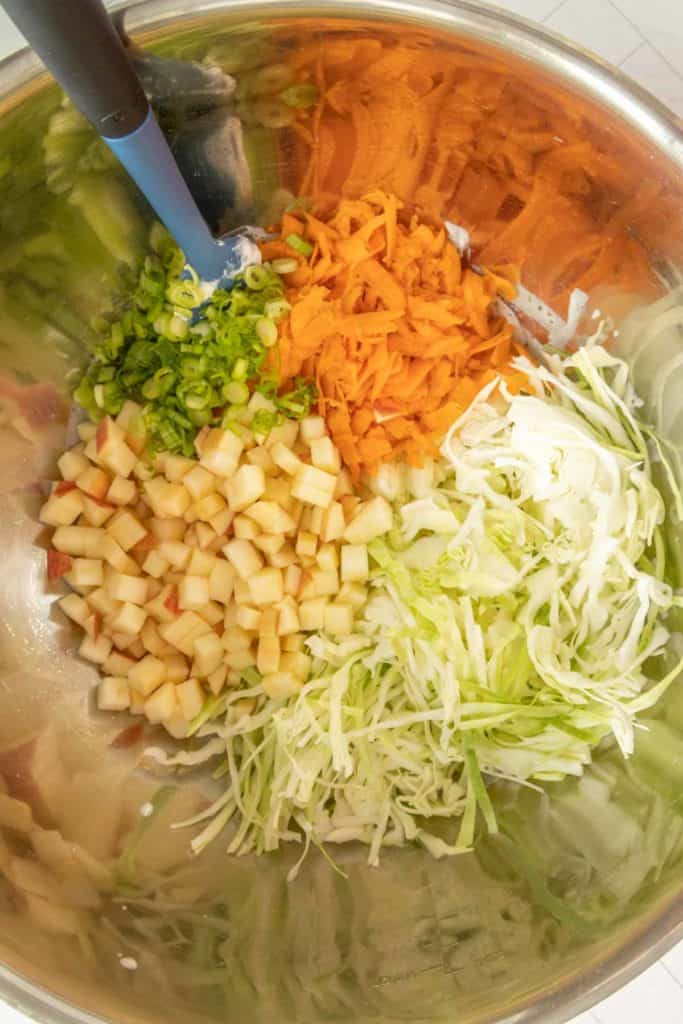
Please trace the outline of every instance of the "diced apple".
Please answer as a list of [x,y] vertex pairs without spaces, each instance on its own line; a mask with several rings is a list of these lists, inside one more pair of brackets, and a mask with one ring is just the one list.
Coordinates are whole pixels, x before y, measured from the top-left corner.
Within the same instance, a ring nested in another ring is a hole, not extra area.
[[233,567],[240,578],[246,581],[256,573],[260,571],[263,566],[263,560],[260,554],[248,540],[242,539],[234,539],[226,544],[222,549],[225,556]]
[[244,514],[239,514],[233,520],[232,527],[232,531],[236,539],[242,540],[253,541],[256,537],[260,535],[260,530],[257,523],[249,518]]
[[[127,509],[120,509],[113,517],[107,526],[107,533],[114,538],[124,551],[128,551],[137,545],[148,536],[146,529],[131,511]],[[150,534],[151,540],[156,539]]]
[[96,424],[89,421],[83,421],[77,425],[76,430],[81,441],[87,444],[89,441],[94,440],[96,432]]
[[149,577],[147,581],[148,585],[148,602],[152,600],[160,594],[164,587],[164,583],[162,580]]
[[200,576],[209,578],[216,562],[217,562],[216,556],[210,553],[203,551],[197,547],[192,550],[187,569],[188,575],[195,576]]
[[131,400],[126,400],[116,418],[116,423],[125,435],[131,425],[138,417],[142,415],[142,406]]
[[263,677],[262,682],[263,689],[266,694],[273,699],[284,699],[294,696],[299,693],[303,686],[303,680],[292,673],[279,671]]
[[239,650],[248,649],[252,641],[252,635],[240,627],[236,625],[226,629],[221,640],[223,648],[229,653]]
[[280,662],[280,670],[286,673],[290,673],[299,678],[305,682],[308,678],[311,672],[312,658],[308,655],[302,652],[282,652]]
[[181,712],[187,722],[192,721],[201,711],[205,697],[204,692],[198,680],[191,677],[176,687],[176,695]]
[[267,560],[270,566],[274,568],[283,570],[296,563],[297,559],[296,553],[292,544],[287,542],[276,552],[268,556]]
[[269,450],[263,445],[258,445],[246,453],[246,460],[251,465],[260,467],[266,476],[276,472],[276,466]]
[[[111,638],[113,645],[120,651],[126,652],[132,659],[136,656],[132,653],[132,649],[136,642],[136,637],[130,634],[112,633]],[[144,648],[141,656],[143,656],[145,652]]]
[[164,623],[159,626],[159,632],[163,639],[188,657],[192,656],[194,651],[194,642],[200,636],[207,633],[212,633],[212,627],[203,620],[195,611],[184,611],[170,623]]
[[253,539],[252,542],[256,548],[267,556],[277,553],[285,545],[285,538],[283,535],[271,534],[263,534]]
[[302,466],[302,463],[298,456],[289,448],[280,442],[276,442],[270,449],[270,453],[274,465],[290,476],[294,476]]
[[308,580],[305,580],[300,592],[300,596],[301,600],[306,601],[318,597],[327,597],[337,595],[339,588],[339,579],[336,570],[324,570],[316,568],[310,571]]
[[190,496],[183,483],[165,483],[165,487],[156,504],[155,510],[156,514],[164,518],[175,518],[183,516],[189,507],[191,502]]
[[245,604],[249,605],[253,603],[251,591],[248,582],[237,575],[235,578],[233,595],[234,601],[237,605]]
[[369,562],[367,545],[363,543],[346,544],[341,547],[341,579],[346,582],[365,582],[369,576]]
[[320,531],[320,538],[323,543],[330,543],[339,540],[343,536],[346,526],[342,505],[337,501],[333,501],[324,513]]
[[225,494],[230,508],[234,513],[238,513],[246,509],[260,498],[265,490],[265,475],[263,470],[260,466],[251,464],[242,464],[231,479],[225,483]]
[[227,508],[225,499],[215,491],[206,495],[194,504],[194,509],[196,513],[197,519],[205,523],[209,523],[215,518],[223,513]]
[[81,642],[79,649],[80,656],[96,664],[101,665],[106,661],[110,654],[113,646],[111,639],[105,635],[101,635],[96,638],[86,635]]
[[277,535],[283,535],[295,530],[295,522],[280,505],[273,501],[259,500],[245,509],[244,515],[258,524],[265,533]]
[[177,652],[162,655],[162,659],[164,663],[167,681],[177,684],[186,680],[189,675],[189,670],[187,662],[183,655]]
[[201,551],[208,551],[211,545],[216,539],[216,533],[209,524],[199,521],[194,526],[197,545]]
[[211,632],[196,638],[194,642],[194,651],[193,674],[203,677],[207,677],[221,665],[224,659],[225,652],[221,641],[215,633]]
[[70,583],[74,586],[87,586],[98,587],[102,585],[104,577],[103,566],[102,561],[98,559],[76,558],[73,561],[70,573]]
[[246,631],[256,632],[259,628],[259,624],[261,619],[261,611],[254,607],[247,605],[239,605],[236,619],[237,625]]
[[176,685],[167,681],[148,697],[144,705],[144,713],[150,723],[157,724],[172,719],[178,707],[176,692]]
[[299,424],[296,420],[287,419],[275,426],[269,433],[264,443],[269,449],[279,443],[290,449],[294,448],[299,432]]
[[128,672],[128,681],[131,687],[139,693],[146,697],[159,687],[164,681],[166,677],[165,666],[163,660],[151,654],[147,654]]
[[326,426],[324,418],[320,416],[309,416],[302,419],[299,426],[299,434],[302,442],[306,445],[310,446],[313,441],[323,438],[326,434]]
[[338,450],[329,436],[322,436],[324,437],[315,438],[310,442],[311,458],[312,464],[317,468],[335,476],[338,474],[341,468],[341,458]]
[[181,541],[162,541],[158,549],[160,555],[166,559],[175,570],[180,571],[184,571],[188,566],[191,556],[191,549]]
[[87,601],[91,608],[102,616],[113,616],[120,606],[119,602],[113,600],[102,586],[88,594]]
[[42,507],[39,516],[41,522],[54,527],[67,527],[74,523],[82,512],[84,505],[83,496],[79,490],[74,487],[59,494],[53,493]]
[[348,543],[353,545],[366,544],[377,537],[391,530],[393,523],[393,516],[390,504],[382,497],[378,496],[362,505],[346,528],[344,538]]
[[296,554],[300,557],[314,557],[317,551],[318,539],[314,533],[306,531],[299,531],[297,536],[295,548]]
[[[200,464],[206,469],[217,476],[225,478],[231,477],[237,469],[244,447],[243,442],[233,431],[218,429],[209,429],[202,437],[198,448]],[[195,443],[197,447],[198,438]]]
[[209,601],[209,591],[208,578],[201,576],[191,576],[189,575],[184,577],[178,588],[178,599],[179,607],[183,610],[196,610]]
[[317,536],[319,536],[321,531],[325,515],[327,510],[317,507],[312,507],[309,509],[308,522],[308,529]]
[[113,650],[102,667],[104,674],[109,675],[127,677],[132,668],[137,664],[136,660],[118,651]]
[[329,571],[336,571],[339,567],[339,549],[334,543],[328,543],[320,546],[316,555],[316,560],[318,565],[322,570]]
[[94,552],[100,557],[103,557],[114,570],[130,575],[140,575],[140,569],[136,561],[121,548],[117,541],[112,537],[107,534],[103,534],[103,538],[99,546],[99,551]]
[[343,466],[337,476],[337,483],[335,488],[334,497],[336,501],[347,495],[352,495],[354,492],[354,487],[350,472],[345,468]]
[[151,617],[148,617],[141,631],[140,638],[146,652],[159,657],[172,652],[170,645],[166,644],[159,635],[157,626]]
[[112,516],[116,510],[114,506],[103,501],[99,501],[84,495],[83,498],[83,518],[90,526],[97,527],[103,526]]
[[71,571],[73,563],[71,557],[61,552],[50,549],[47,552],[47,577],[49,581],[53,581],[62,577]]
[[143,573],[144,572],[156,579],[160,578],[166,573],[171,563],[166,559],[156,550],[153,550],[148,552],[142,564]]
[[138,459],[133,470],[133,477],[142,484],[152,480],[155,476],[155,472],[153,466],[143,459]]
[[291,479],[287,477],[275,476],[269,476],[266,480],[266,487],[263,497],[263,501],[272,502],[281,507],[284,511],[289,513],[295,502],[291,492],[292,483]]
[[89,465],[77,479],[76,483],[80,491],[92,498],[101,501],[105,500],[108,491],[112,483],[112,479],[109,474],[99,467]]
[[242,671],[255,665],[256,661],[255,653],[250,648],[230,652],[226,653],[225,658],[226,667],[231,670]]
[[229,602],[232,596],[234,587],[235,571],[232,565],[223,559],[217,558],[212,568],[209,578],[209,595],[211,599],[226,604]]
[[285,569],[284,576],[284,588],[285,594],[296,597],[298,595],[302,582],[303,573],[301,567],[295,564],[291,564]]
[[127,444],[125,435],[121,427],[109,416],[105,416],[98,425],[95,438],[98,456],[102,464],[115,474],[125,478],[129,477],[137,462],[137,455]]
[[151,533],[157,538],[159,542],[172,541],[182,541],[186,530],[186,524],[183,518],[178,517],[166,519],[160,519],[155,517],[149,520],[148,527]]
[[321,596],[302,601],[299,605],[299,616],[301,629],[305,631],[317,631],[323,629],[324,623],[325,609],[328,603],[328,599]]
[[286,595],[277,606],[278,615],[277,630],[278,635],[282,637],[298,633],[301,627],[299,617],[298,606],[291,595]]
[[257,606],[275,604],[282,600],[284,593],[282,571],[269,567],[261,570],[250,576],[247,582],[254,602]]
[[360,498],[356,494],[343,495],[339,500],[343,510],[346,524],[349,524],[360,510],[363,504]]
[[144,708],[145,698],[140,694],[129,688],[130,701],[129,712],[132,715],[144,715]]
[[222,690],[226,684],[227,680],[228,670],[226,665],[221,665],[212,673],[207,677],[207,681],[209,688],[214,695],[218,695]]
[[348,604],[356,610],[362,608],[367,601],[367,590],[361,583],[355,582],[343,582],[336,599],[339,603]]
[[126,677],[106,676],[101,679],[97,689],[97,708],[102,711],[124,711],[130,707],[130,689]]
[[279,616],[278,608],[273,605],[263,608],[258,629],[259,636],[279,636],[278,628]]
[[293,479],[291,493],[293,497],[311,505],[326,508],[331,504],[336,482],[336,477],[313,466],[302,464]]
[[222,536],[226,534],[230,528],[234,518],[234,513],[227,507],[222,511],[212,517],[208,522],[217,535]]
[[305,638],[302,633],[295,634],[283,637],[281,643],[282,651],[292,653],[305,652]]
[[211,626],[216,627],[218,624],[223,622],[224,614],[224,610],[221,605],[217,602],[209,600],[207,603],[196,609],[201,618]]
[[89,462],[84,453],[83,446],[80,445],[65,452],[59,459],[57,463],[58,469],[64,481],[76,481],[81,474],[89,467]]
[[134,503],[137,493],[137,488],[134,480],[129,479],[119,476],[115,476],[106,494],[105,499],[108,503],[119,507],[128,505]]
[[279,638],[272,636],[261,636],[258,643],[256,664],[258,671],[265,675],[277,672],[280,665],[280,647]]
[[323,627],[325,631],[333,636],[345,636],[351,634],[353,630],[354,609],[349,605],[333,603],[327,605],[324,612],[324,622]]
[[187,474],[198,465],[194,460],[179,455],[167,454],[164,464],[164,474],[169,482],[173,483],[182,481]]
[[85,623],[92,613],[86,600],[75,594],[69,594],[59,601],[59,606],[65,614],[75,622],[83,627]]
[[193,500],[197,501],[216,490],[216,479],[214,475],[202,466],[195,464],[192,468],[182,476],[183,484],[190,494]]
[[126,602],[113,618],[111,624],[112,631],[124,633],[139,634],[142,627],[147,616],[146,610],[132,603]]
[[148,591],[147,580],[141,576],[132,576],[108,569],[106,574],[105,585],[106,591],[114,601],[139,605],[144,605],[148,598]]

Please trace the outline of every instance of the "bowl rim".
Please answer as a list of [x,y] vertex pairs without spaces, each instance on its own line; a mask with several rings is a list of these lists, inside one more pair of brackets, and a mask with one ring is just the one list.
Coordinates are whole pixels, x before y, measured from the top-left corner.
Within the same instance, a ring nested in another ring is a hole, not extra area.
[[[657,150],[683,179],[683,121],[645,88],[586,48],[541,25],[489,3],[472,0],[318,0],[309,5],[298,0],[119,0],[108,7],[111,14],[126,17],[126,27],[142,41],[172,24],[187,26],[227,12],[235,22],[244,14],[252,21],[270,16],[291,19],[322,18],[417,24],[514,52],[516,57],[558,80],[621,119],[642,140]],[[581,972],[575,971],[546,991],[520,998],[487,1024],[562,1024],[609,996],[656,962],[683,938],[683,881],[678,889],[661,898],[655,907],[633,921],[629,936],[616,947],[596,951],[595,960]],[[78,1007],[0,962],[0,999],[16,1010],[43,1024],[105,1024],[105,1018]],[[11,109],[50,81],[39,58],[27,46],[0,60],[0,111]]]

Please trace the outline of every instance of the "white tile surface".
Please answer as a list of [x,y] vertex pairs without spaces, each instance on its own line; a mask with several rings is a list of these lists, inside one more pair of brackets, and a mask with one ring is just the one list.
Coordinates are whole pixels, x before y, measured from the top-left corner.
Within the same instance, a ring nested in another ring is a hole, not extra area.
[[622,70],[660,99],[679,115],[683,117],[683,80],[654,48],[650,43],[645,42],[621,64]]
[[[626,72],[683,117],[683,0],[559,0],[496,0],[497,5],[532,20],[540,21],[609,61],[621,65]],[[577,1017],[573,1024],[683,1024],[683,942],[657,964],[592,1010]],[[21,45],[21,37],[0,9],[0,58]],[[25,1018],[10,1008],[0,1006],[0,1024],[28,1024]]]
[[585,47],[611,63],[618,64],[641,45],[642,37],[626,18],[607,0],[567,0],[546,19],[545,23],[548,27]]
[[678,0],[612,0],[614,6],[620,10],[649,42],[655,47],[674,69],[680,73],[683,69],[683,4]]

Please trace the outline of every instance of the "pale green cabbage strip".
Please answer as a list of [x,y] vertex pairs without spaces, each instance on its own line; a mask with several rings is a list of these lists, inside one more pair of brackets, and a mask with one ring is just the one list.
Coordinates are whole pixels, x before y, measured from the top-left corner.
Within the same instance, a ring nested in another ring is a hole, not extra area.
[[[677,676],[680,666],[655,683],[665,669],[650,661],[663,653],[669,640],[665,614],[678,602],[666,580],[663,497],[654,484],[647,436],[634,417],[637,404],[626,364],[591,343],[570,357],[552,356],[553,374],[519,358],[536,394],[512,397],[501,384],[489,386],[448,433],[440,464],[418,472],[388,467],[373,484],[395,502],[395,528],[372,545],[373,589],[358,634],[340,643],[318,635],[308,642],[315,659],[314,677],[296,699],[262,700],[253,715],[238,720],[230,708],[245,692],[233,692],[221,699],[196,735],[208,741],[194,759],[214,757],[219,739],[227,754],[216,774],[226,786],[223,795],[204,815],[209,827],[192,844],[198,851],[232,818],[236,824],[230,852],[268,851],[291,839],[317,844],[359,840],[369,845],[369,862],[376,865],[382,847],[417,839],[437,857],[470,849],[479,817],[495,832],[496,822],[484,779],[500,778],[530,783],[581,775],[599,741],[613,736],[625,756],[632,752],[635,714],[652,706]],[[461,820],[453,835],[444,824],[453,817]]]

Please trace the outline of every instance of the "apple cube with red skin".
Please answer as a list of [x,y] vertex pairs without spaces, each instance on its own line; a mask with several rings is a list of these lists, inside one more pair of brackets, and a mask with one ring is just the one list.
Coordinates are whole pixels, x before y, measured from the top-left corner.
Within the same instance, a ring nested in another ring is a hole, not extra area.
[[56,527],[69,526],[75,522],[83,511],[83,496],[74,485],[70,485],[67,490],[63,490],[59,494],[58,486],[40,510],[40,519],[45,525]]
[[47,575],[50,582],[60,578],[70,571],[72,567],[72,561],[71,557],[63,553],[50,548],[47,553]]
[[137,462],[137,455],[129,446],[126,441],[126,437],[120,426],[109,416],[105,416],[98,425],[95,438],[98,457],[102,464],[115,474],[126,478],[130,476]]
[[111,477],[102,469],[96,466],[89,465],[87,469],[77,478],[76,483],[78,487],[82,492],[90,497],[100,501],[104,500],[111,485]]

